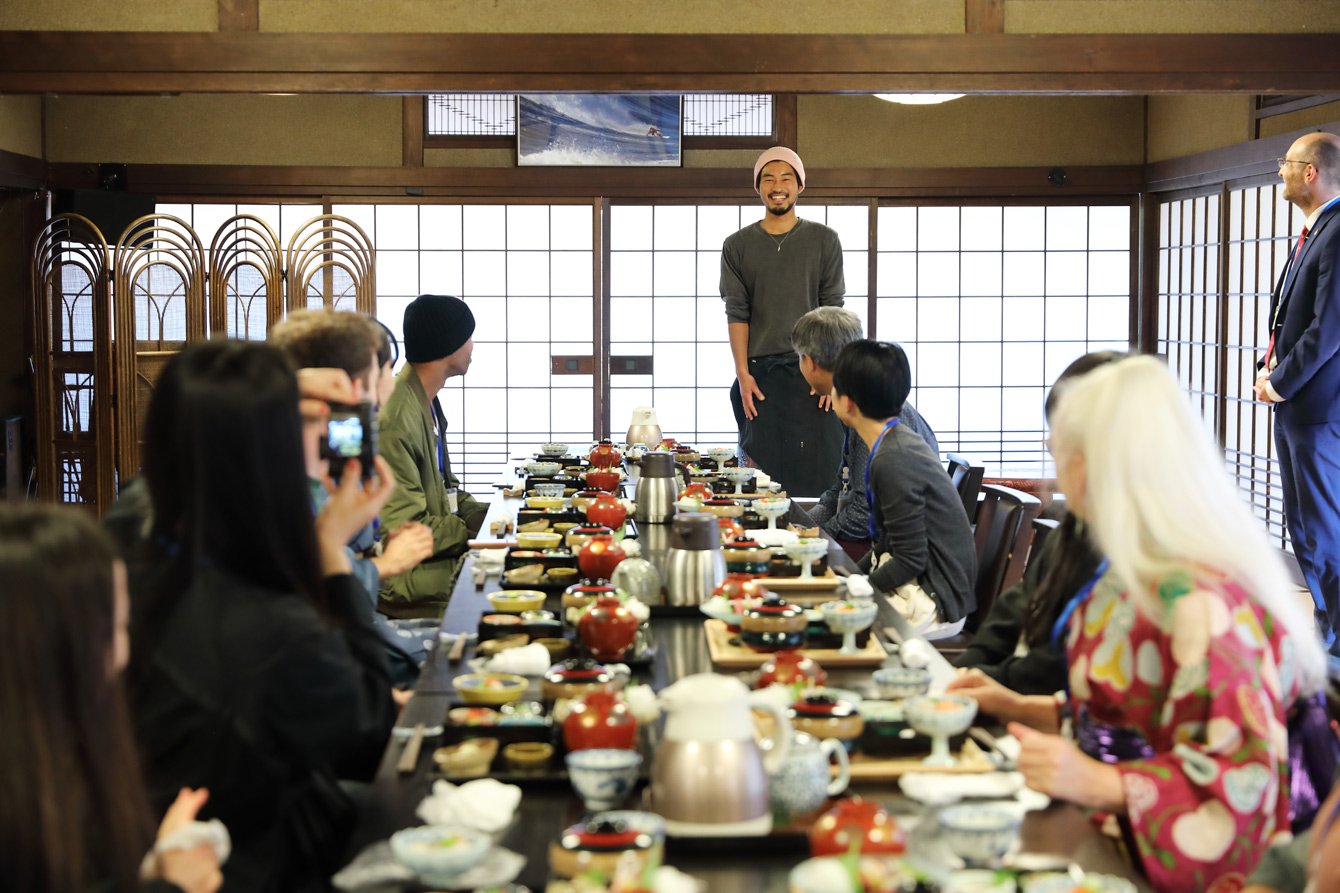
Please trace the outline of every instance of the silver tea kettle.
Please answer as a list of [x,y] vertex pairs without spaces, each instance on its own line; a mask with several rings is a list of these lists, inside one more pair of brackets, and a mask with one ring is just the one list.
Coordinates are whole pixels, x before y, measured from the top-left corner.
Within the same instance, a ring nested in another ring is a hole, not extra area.
[[715,515],[706,513],[677,514],[672,523],[668,548],[665,554],[663,573],[667,605],[695,605],[704,603],[726,576],[725,558],[721,547],[718,520]]
[[640,473],[635,487],[634,498],[635,505],[634,520],[640,523],[668,523],[675,514],[675,504],[679,491],[675,471],[675,464],[670,452],[652,451],[644,454],[640,460]]

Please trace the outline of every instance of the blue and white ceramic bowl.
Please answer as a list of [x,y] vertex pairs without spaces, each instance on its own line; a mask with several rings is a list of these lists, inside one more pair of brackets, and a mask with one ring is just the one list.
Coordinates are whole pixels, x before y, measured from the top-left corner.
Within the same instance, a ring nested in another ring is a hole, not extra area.
[[570,779],[574,788],[590,810],[611,810],[623,801],[636,784],[642,756],[634,751],[619,749],[597,748],[576,751],[568,754],[566,760]]
[[482,862],[491,847],[491,839],[481,831],[459,826],[422,826],[402,830],[392,835],[390,841],[392,851],[398,861],[424,879],[454,877]]
[[666,823],[664,818],[657,814],[649,812],[632,810],[611,810],[598,813],[592,817],[592,821],[598,823],[605,822],[622,823],[628,830],[647,835],[658,843],[663,843],[666,836]]
[[882,698],[888,700],[899,700],[910,697],[926,694],[930,687],[931,677],[929,671],[923,668],[901,667],[880,668],[873,673],[873,680]]
[[962,804],[945,808],[939,813],[938,820],[944,839],[952,851],[970,865],[986,865],[998,861],[1010,850],[1018,836],[1021,818],[1016,812],[986,805]]
[[953,736],[964,732],[971,724],[977,712],[977,701],[962,695],[949,694],[940,696],[925,695],[908,698],[904,704],[905,719],[914,730],[921,734],[929,736]]
[[558,443],[545,443],[541,445],[540,450],[545,456],[556,457],[564,456],[568,450],[568,445],[565,443]]

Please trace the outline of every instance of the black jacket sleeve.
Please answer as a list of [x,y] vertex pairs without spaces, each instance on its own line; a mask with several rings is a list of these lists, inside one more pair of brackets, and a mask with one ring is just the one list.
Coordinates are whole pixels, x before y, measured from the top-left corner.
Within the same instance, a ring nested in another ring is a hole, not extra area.
[[370,599],[354,576],[343,574],[326,579],[327,603],[334,625],[309,625],[294,639],[273,669],[265,697],[268,702],[265,713],[278,735],[308,755],[314,763],[328,763],[339,777],[360,780],[371,778],[375,772],[395,718],[391,676],[384,648],[372,624]]

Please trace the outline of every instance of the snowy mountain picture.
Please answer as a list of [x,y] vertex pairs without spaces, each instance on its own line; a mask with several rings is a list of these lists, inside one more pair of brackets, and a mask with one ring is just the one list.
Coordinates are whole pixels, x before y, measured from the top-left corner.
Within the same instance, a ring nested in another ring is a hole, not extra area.
[[520,166],[663,166],[676,167],[681,165],[681,96],[675,95],[522,94],[518,96],[517,123],[517,157]]

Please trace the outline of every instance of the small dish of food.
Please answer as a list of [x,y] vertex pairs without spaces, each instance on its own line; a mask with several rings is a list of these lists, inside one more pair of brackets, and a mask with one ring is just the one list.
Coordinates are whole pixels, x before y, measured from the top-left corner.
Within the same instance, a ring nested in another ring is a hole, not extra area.
[[453,680],[453,685],[464,701],[469,704],[483,704],[500,705],[518,700],[525,691],[527,684],[526,678],[515,674],[495,673],[475,673],[458,676]]

